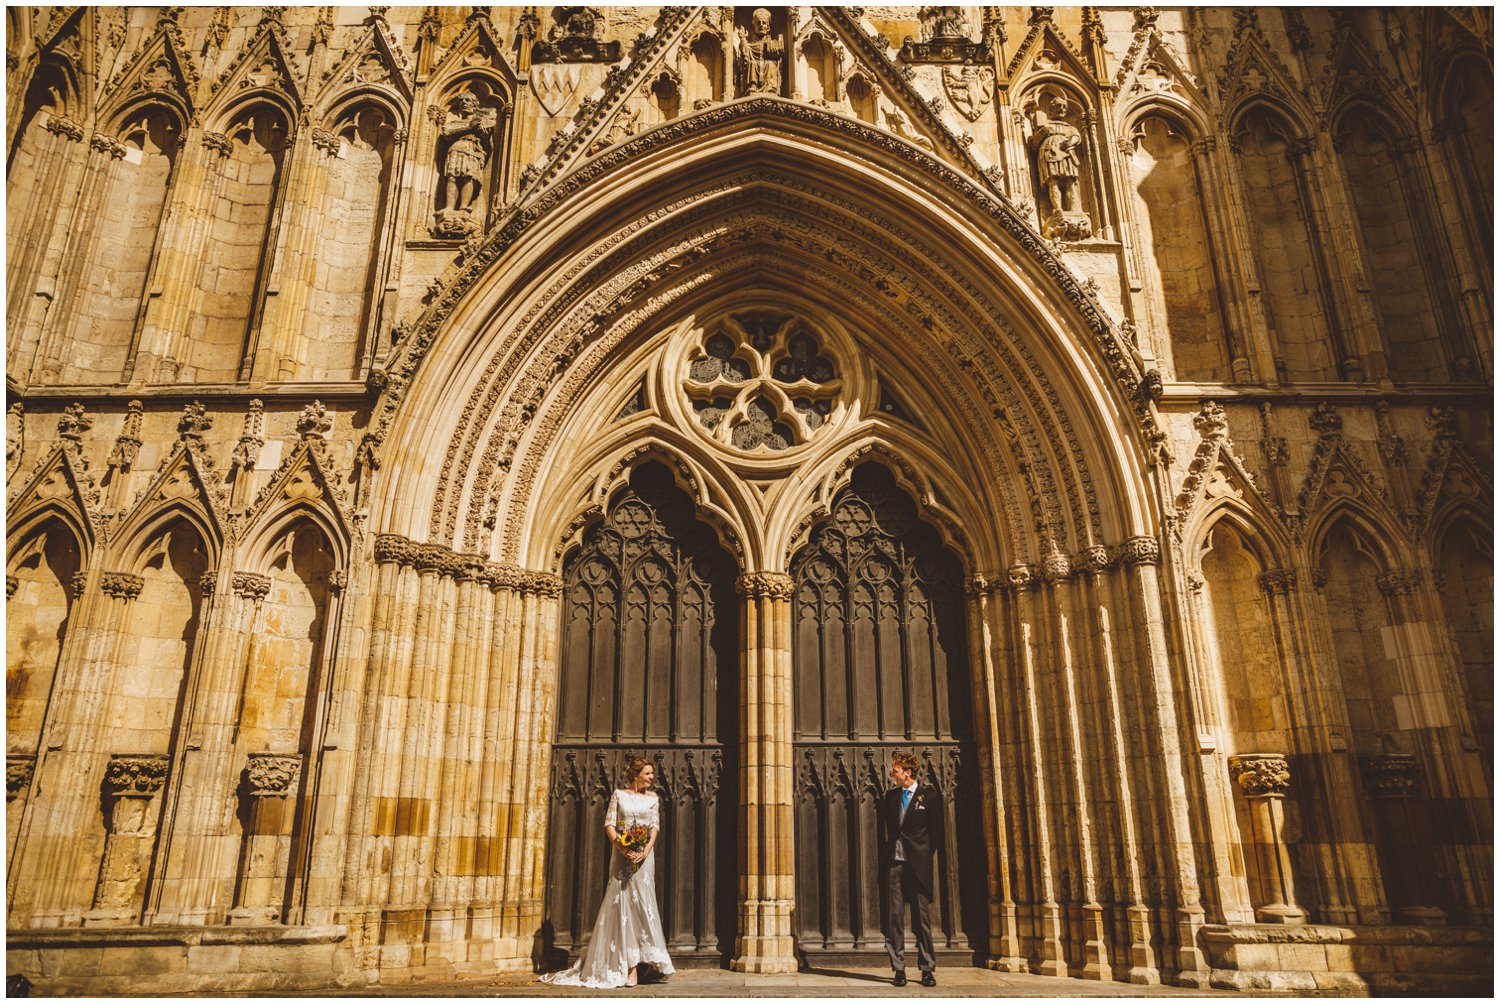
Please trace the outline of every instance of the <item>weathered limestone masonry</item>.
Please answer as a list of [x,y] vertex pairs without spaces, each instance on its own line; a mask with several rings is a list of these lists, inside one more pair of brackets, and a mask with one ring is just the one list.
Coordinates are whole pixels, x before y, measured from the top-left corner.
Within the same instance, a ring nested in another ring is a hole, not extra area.
[[7,17],[7,967],[47,993],[295,989],[528,972],[590,929],[598,820],[620,757],[647,751],[671,809],[659,852],[674,956],[749,972],[787,972],[813,958],[875,957],[871,818],[889,749],[912,747],[954,814],[939,860],[943,960],[1133,984],[1486,992],[1492,970],[1493,606],[1493,18],[1486,8],[812,7],[734,7],[8,8]]

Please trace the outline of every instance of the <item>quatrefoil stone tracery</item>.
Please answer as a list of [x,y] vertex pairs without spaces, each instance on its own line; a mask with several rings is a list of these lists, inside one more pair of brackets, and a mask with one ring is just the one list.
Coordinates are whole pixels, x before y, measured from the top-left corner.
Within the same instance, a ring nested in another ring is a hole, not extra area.
[[808,442],[835,412],[842,386],[834,364],[824,352],[819,340],[795,319],[758,315],[740,315],[725,320],[710,330],[693,355],[683,387],[699,423],[715,441],[749,452],[784,450]]

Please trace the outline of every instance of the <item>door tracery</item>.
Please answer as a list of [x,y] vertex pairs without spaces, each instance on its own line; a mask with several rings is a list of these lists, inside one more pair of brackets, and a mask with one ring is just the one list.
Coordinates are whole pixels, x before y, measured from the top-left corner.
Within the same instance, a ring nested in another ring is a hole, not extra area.
[[945,845],[937,854],[932,918],[936,948],[967,957],[984,942],[986,887],[982,853],[959,854],[959,847],[983,848],[976,808],[979,785],[972,744],[962,567],[882,465],[862,465],[793,561],[794,763],[796,767],[796,921],[799,946],[809,957],[833,958],[885,952],[878,881],[877,804],[890,783],[887,775],[890,753],[910,749],[922,760],[921,779],[941,789],[948,814]]
[[576,953],[587,944],[604,886],[610,850],[602,830],[604,810],[630,756],[642,755],[654,762],[663,826],[657,845],[657,893],[672,958],[718,960],[733,950],[736,894],[735,820],[738,803],[735,771],[737,726],[735,566],[709,527],[697,521],[692,501],[674,485],[665,466],[643,464],[565,565],[558,716],[551,770],[547,916],[553,949]]

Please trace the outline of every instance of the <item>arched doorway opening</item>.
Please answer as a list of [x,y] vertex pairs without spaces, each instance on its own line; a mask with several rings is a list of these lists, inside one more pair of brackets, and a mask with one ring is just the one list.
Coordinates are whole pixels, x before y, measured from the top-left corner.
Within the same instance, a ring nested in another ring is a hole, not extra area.
[[942,791],[946,812],[945,843],[936,855],[932,919],[935,947],[949,962],[966,964],[985,947],[987,887],[979,813],[980,785],[974,746],[962,566],[883,465],[861,464],[791,564],[793,641],[796,892],[795,924],[799,948],[811,964],[875,963],[885,957],[879,878],[876,807],[889,782],[890,753],[906,748],[922,759],[921,779]]
[[652,461],[638,467],[607,507],[605,518],[564,561],[557,724],[551,764],[546,912],[543,930],[550,964],[586,949],[606,879],[610,851],[602,821],[612,790],[623,785],[625,762],[638,754],[654,762],[663,826],[657,845],[657,891],[670,952],[676,965],[719,964],[733,951],[736,930],[739,689],[737,683],[738,609],[733,589],[736,566],[664,465]]

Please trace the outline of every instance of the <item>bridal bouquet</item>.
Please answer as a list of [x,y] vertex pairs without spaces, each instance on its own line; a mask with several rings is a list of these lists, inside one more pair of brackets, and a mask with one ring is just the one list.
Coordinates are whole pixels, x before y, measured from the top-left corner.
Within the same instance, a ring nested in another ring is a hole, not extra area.
[[[651,829],[645,825],[636,825],[624,830],[619,836],[619,843],[626,852],[644,849],[650,843]],[[633,867],[639,867],[640,862],[633,862]]]

